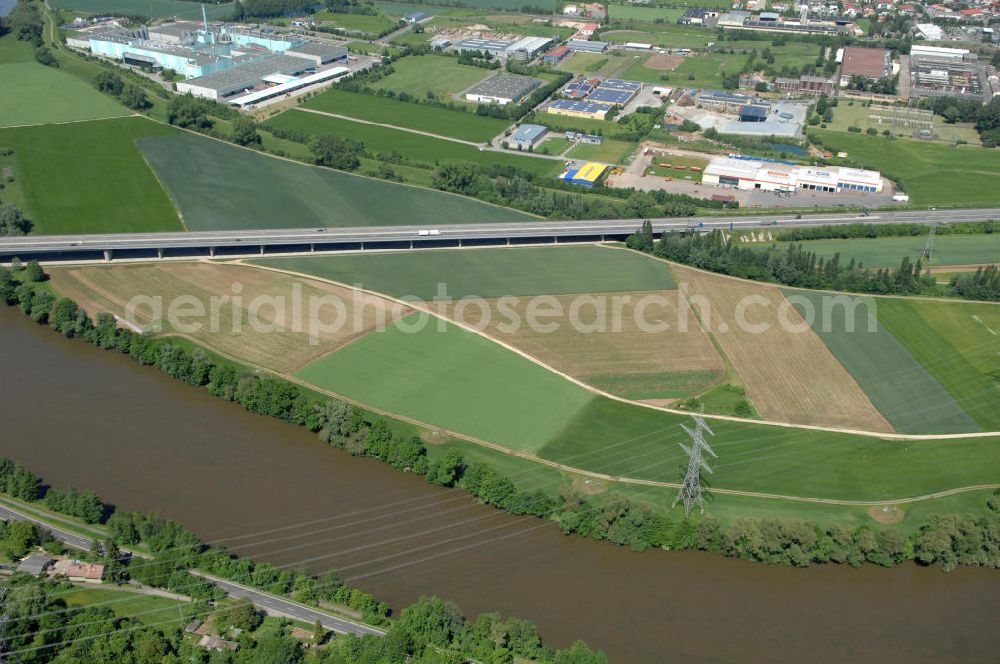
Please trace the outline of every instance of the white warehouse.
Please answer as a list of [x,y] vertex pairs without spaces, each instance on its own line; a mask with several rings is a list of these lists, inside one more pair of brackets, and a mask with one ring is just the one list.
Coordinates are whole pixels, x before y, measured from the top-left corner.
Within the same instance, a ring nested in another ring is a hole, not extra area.
[[758,189],[767,191],[792,192],[802,189],[829,192],[879,193],[884,188],[880,172],[834,166],[816,167],[758,160],[744,157],[714,157],[705,169],[702,178],[704,183],[733,187],[743,190]]

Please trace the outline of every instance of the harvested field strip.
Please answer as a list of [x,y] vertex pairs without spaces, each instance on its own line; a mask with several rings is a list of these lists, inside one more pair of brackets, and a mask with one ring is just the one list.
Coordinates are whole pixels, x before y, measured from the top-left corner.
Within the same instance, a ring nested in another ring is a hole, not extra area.
[[[349,396],[384,410],[420,420],[441,428],[477,437],[519,450],[535,451],[557,434],[594,396],[576,385],[478,335],[418,313],[383,331],[367,335],[339,351],[326,355],[296,373],[297,377],[316,386]],[[422,320],[426,323],[417,331],[412,330]]]
[[[848,306],[831,306],[828,313],[824,313],[824,298],[834,297],[828,294],[799,290],[787,290],[789,296],[794,295],[797,310],[803,313],[808,305],[814,312],[812,326],[833,354],[858,382],[882,414],[900,433],[931,433],[972,432],[984,430],[962,408],[934,377],[892,333],[879,314],[877,324],[869,325],[869,310],[865,303],[874,298],[840,296],[860,305],[850,310],[854,318],[853,331],[848,331]],[[877,299],[876,303],[879,310],[885,303],[892,303],[890,299]]]
[[489,298],[508,296],[667,290],[677,287],[666,263],[633,252],[613,251],[597,246],[581,245],[577,246],[467,249],[332,256],[261,259],[253,262],[286,270],[301,272],[344,283],[360,283],[365,288],[397,297],[410,296],[431,301],[438,293],[438,284],[445,284],[448,297],[457,298],[473,295]]
[[[150,302],[135,307],[135,324],[143,328],[159,322],[164,332],[183,334],[235,358],[282,372],[291,373],[319,357],[344,345],[375,328],[379,323],[409,313],[406,308],[374,296],[364,296],[364,306],[360,306],[352,291],[334,285],[292,277],[238,265],[210,263],[173,263],[162,265],[132,265],[51,269],[51,283],[60,295],[71,297],[89,312],[108,311],[125,318],[129,301],[136,297],[162,298],[161,315],[157,317]],[[172,326],[169,314],[172,301],[177,311],[203,310],[203,315],[180,314]],[[216,323],[212,323],[212,300],[224,296],[231,299],[218,301]],[[321,298],[327,298],[324,304],[313,309],[309,304]],[[237,307],[232,302],[237,294],[242,299]],[[200,329],[191,329],[186,326],[199,323]],[[336,325],[342,314],[343,325]],[[180,297],[188,300],[182,307]],[[295,298],[301,303],[296,311]]]
[[860,387],[819,338],[786,301],[780,289],[774,286],[752,283],[710,274],[674,265],[675,275],[682,284],[687,283],[695,308],[707,305],[701,316],[712,331],[741,378],[752,402],[764,419],[801,424],[809,424],[887,432],[893,429],[871,402]]
[[[1000,483],[1000,437],[957,440],[892,441],[840,433],[789,428],[728,421],[709,420],[715,435],[708,438],[719,458],[709,461],[714,473],[706,478],[712,488],[845,500],[881,500],[921,495],[954,487]],[[687,458],[677,444],[690,441],[677,424],[690,422],[690,417],[646,409],[600,397],[589,403],[556,438],[538,451],[540,458],[617,477],[677,483],[682,479]]]
[[611,393],[628,398],[668,398],[691,395],[690,382],[679,376],[698,375],[695,385],[710,385],[721,377],[725,366],[708,337],[695,321],[683,327],[678,324],[685,310],[678,305],[679,291],[623,292],[545,296],[545,310],[559,313],[536,317],[539,299],[512,297],[478,300],[474,307],[463,303],[443,305],[437,310],[449,317],[514,347],[556,369],[580,380],[595,379],[594,387],[606,386]]
[[407,223],[436,225],[474,221],[514,221],[531,219],[522,213],[455,195],[367,178],[272,157],[207,138],[186,133],[141,140],[140,147],[175,200],[191,230],[365,226]]
[[887,298],[878,300],[878,322],[894,335],[954,399],[962,409],[986,430],[1000,430],[1000,306],[990,304],[917,301]]

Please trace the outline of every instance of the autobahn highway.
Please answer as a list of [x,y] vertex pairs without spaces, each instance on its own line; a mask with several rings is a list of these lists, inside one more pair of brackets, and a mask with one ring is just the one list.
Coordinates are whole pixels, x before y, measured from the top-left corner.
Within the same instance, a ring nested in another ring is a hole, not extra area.
[[[0,238],[0,260],[16,257],[53,261],[124,258],[229,255],[375,249],[397,249],[619,239],[635,231],[643,221],[638,219],[611,219],[607,220],[451,224],[434,227],[409,225],[368,227],[203,231],[187,232],[8,237]],[[651,219],[655,232],[689,229],[749,229],[803,227],[860,223],[907,223],[932,224],[1000,219],[1000,208],[978,209],[903,211],[881,211],[870,214],[842,213],[708,217],[682,217]]]

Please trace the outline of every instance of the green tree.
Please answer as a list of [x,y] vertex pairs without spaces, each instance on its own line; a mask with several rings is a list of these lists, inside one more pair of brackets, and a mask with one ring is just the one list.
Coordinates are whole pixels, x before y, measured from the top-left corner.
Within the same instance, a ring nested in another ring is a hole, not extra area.
[[233,128],[233,141],[241,146],[261,145],[261,138],[257,130],[257,124],[252,118],[241,115],[234,121]]
[[250,600],[240,600],[235,603],[216,612],[214,624],[221,632],[233,627],[247,631],[252,631],[262,624],[262,618]]
[[315,163],[321,165],[348,171],[357,169],[360,165],[360,156],[365,146],[359,141],[338,136],[324,135],[315,137],[309,142],[309,148],[313,154]]
[[170,124],[185,128],[205,130],[213,127],[213,122],[208,115],[207,106],[204,101],[189,95],[177,96],[172,98],[167,107],[167,119]]
[[121,93],[120,98],[121,102],[129,109],[141,111],[147,109],[152,105],[149,101],[145,91],[140,87],[134,84],[130,83],[125,85]]
[[35,49],[34,56],[35,60],[43,65],[55,68],[60,66],[59,62],[49,48],[44,46],[41,46]]
[[110,71],[101,71],[94,77],[94,85],[100,91],[118,97],[122,92],[124,87],[124,83],[120,76]]
[[27,263],[24,272],[24,278],[27,282],[34,283],[38,283],[46,280],[46,275],[37,260],[33,259]]
[[32,228],[32,223],[24,217],[20,209],[15,205],[10,204],[0,205],[0,236],[22,236],[27,234]]

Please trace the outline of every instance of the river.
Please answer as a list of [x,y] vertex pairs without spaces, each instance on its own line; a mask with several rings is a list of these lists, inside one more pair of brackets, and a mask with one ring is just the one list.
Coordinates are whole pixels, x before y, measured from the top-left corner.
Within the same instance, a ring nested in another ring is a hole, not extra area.
[[397,608],[431,593],[457,601],[467,615],[493,610],[534,620],[548,644],[562,647],[578,637],[606,651],[614,662],[664,662],[688,657],[700,662],[810,661],[815,662],[995,662],[1000,648],[1000,572],[962,568],[949,574],[908,564],[891,570],[829,566],[801,570],[736,561],[701,552],[635,552],[608,544],[562,535],[553,524],[504,514],[477,504],[458,491],[435,488],[414,476],[328,448],[304,430],[246,412],[122,357],[40,328],[12,309],[0,308],[0,422],[4,422],[0,454],[20,460],[57,487],[91,488],[124,510],[154,510],[181,522],[207,540],[282,566],[305,564],[317,573],[334,566],[344,578]]

